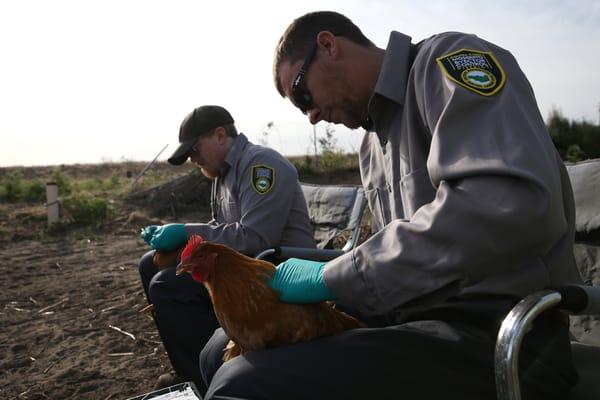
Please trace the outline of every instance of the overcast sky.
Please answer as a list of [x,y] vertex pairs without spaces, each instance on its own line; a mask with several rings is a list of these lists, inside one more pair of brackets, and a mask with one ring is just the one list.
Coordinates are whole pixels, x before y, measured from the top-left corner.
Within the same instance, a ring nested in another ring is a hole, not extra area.
[[[418,41],[436,33],[452,30],[473,33],[512,51],[531,82],[544,119],[554,106],[568,118],[598,123],[600,100],[600,1],[594,0],[478,1],[367,0],[361,1],[254,1],[52,0],[0,0],[0,166],[19,165],[46,165],[131,160],[151,160],[165,145],[170,144],[159,159],[165,159],[176,148],[179,123],[190,110],[202,104],[221,104],[231,111],[239,129],[256,142],[268,122],[275,122],[267,144],[289,155],[309,153],[312,129],[303,115],[279,96],[272,82],[271,66],[274,47],[282,32],[293,19],[309,11],[334,10],[348,15],[378,47],[385,47],[391,30],[403,32]],[[338,144],[349,150],[357,149],[362,133],[335,126]]]

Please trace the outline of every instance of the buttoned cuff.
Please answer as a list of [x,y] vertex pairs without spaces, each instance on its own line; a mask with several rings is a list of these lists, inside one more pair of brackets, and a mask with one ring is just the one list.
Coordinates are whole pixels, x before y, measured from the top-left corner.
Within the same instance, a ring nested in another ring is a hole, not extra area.
[[326,264],[323,272],[323,276],[325,283],[335,297],[337,303],[355,310],[364,316],[375,315],[375,289],[370,286],[369,281],[366,276],[366,271],[373,267],[366,266],[362,259],[361,253],[354,250],[334,259]]

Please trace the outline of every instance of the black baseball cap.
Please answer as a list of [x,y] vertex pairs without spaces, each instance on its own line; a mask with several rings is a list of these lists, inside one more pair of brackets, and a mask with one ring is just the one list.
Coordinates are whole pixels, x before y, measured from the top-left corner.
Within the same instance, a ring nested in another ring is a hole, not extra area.
[[186,161],[192,148],[195,144],[198,137],[218,127],[234,123],[232,116],[225,108],[214,105],[205,105],[197,108],[187,115],[180,126],[179,137],[180,145],[167,161],[173,165],[181,165]]

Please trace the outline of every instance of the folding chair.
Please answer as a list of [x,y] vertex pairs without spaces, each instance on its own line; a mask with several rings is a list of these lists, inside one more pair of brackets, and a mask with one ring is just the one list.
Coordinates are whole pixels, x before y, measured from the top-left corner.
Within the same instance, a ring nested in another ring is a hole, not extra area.
[[[495,370],[497,394],[498,400],[521,400],[518,372],[518,362],[520,348],[523,338],[535,319],[543,312],[557,307],[570,314],[581,315],[600,315],[600,287],[569,285],[550,290],[541,291],[528,296],[519,302],[504,319],[498,334],[495,351]],[[580,381],[571,393],[570,399],[577,400],[600,399],[600,347],[588,345],[576,342],[572,342],[573,359],[580,376]]]
[[[301,186],[307,203],[310,220],[314,229],[314,236],[317,243],[317,248],[305,248],[285,246],[267,249],[257,254],[256,258],[261,259],[270,256],[282,259],[293,257],[314,260],[327,261],[337,257],[352,249],[357,245],[361,230],[361,222],[366,205],[366,200],[363,189],[359,186],[343,185],[318,185],[302,183]],[[329,248],[335,238],[341,238],[342,233],[350,231],[349,237],[340,249]]]
[[[537,316],[550,309],[557,308],[574,316],[572,320],[571,333],[578,339],[598,343],[598,334],[593,328],[598,329],[600,325],[589,316],[600,316],[600,190],[600,159],[567,165],[567,170],[574,194],[576,213],[576,233],[575,256],[579,271],[582,276],[586,286],[570,285],[537,292],[526,297],[511,310],[502,323],[496,343],[495,358],[497,400],[521,400],[518,372],[518,361],[521,342],[525,334]],[[571,347],[574,364],[580,376],[580,381],[571,392],[570,400],[600,399],[600,346],[571,341]],[[577,324],[572,323],[577,319]]]

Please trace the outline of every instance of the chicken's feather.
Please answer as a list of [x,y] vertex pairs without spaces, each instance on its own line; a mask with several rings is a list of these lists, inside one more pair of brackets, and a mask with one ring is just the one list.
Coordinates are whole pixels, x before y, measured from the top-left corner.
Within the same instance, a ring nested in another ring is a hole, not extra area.
[[192,257],[206,252],[218,254],[216,265],[205,284],[211,298],[217,319],[232,341],[238,345],[227,349],[224,356],[225,361],[248,351],[307,341],[324,336],[337,334],[346,330],[363,326],[358,320],[333,308],[331,304],[326,303],[310,304],[296,304],[284,303],[279,300],[279,294],[267,284],[275,270],[274,264],[248,257],[222,244],[205,242],[196,244]]

